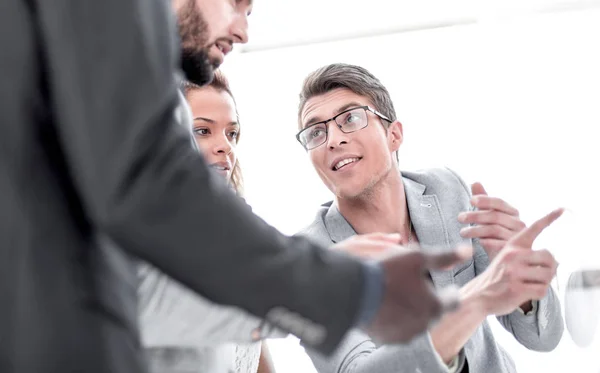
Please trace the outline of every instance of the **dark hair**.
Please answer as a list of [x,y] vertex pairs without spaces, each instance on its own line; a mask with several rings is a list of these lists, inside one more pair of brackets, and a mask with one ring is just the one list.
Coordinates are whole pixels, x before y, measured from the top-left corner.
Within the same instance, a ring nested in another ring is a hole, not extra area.
[[300,100],[298,112],[298,123],[299,129],[302,129],[302,124],[300,118],[301,113],[307,101],[313,97],[324,94],[336,89],[343,88],[347,89],[370,100],[376,109],[388,118],[393,122],[397,118],[393,103],[388,91],[380,81],[366,69],[359,66],[339,63],[328,65],[313,71],[304,81],[300,95]]
[[[236,115],[238,115],[237,106],[235,99],[230,88],[229,82],[223,73],[218,70],[214,71],[214,76],[211,82],[203,87],[188,81],[183,81],[182,86],[186,99],[190,91],[199,90],[211,87],[215,90],[228,93],[232,98],[234,102]],[[230,182],[235,191],[241,196],[243,193],[243,178],[239,160],[237,160],[233,168]],[[240,128],[240,133],[238,133],[237,141],[239,141],[241,130]]]

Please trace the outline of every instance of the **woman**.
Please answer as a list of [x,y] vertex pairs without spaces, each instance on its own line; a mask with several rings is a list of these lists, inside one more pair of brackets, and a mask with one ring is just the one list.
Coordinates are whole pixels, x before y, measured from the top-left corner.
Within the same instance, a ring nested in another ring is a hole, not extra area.
[[241,170],[237,159],[236,148],[240,134],[240,127],[236,104],[225,76],[217,71],[212,82],[208,86],[200,87],[192,83],[184,82],[184,94],[192,112],[194,123],[193,131],[195,140],[208,165],[224,177],[238,194],[242,195],[243,185]]
[[[198,373],[202,372],[221,373],[272,373],[273,369],[265,346],[258,342],[252,343],[252,334],[261,321],[236,309],[214,305],[162,274],[152,267],[146,264],[140,267],[140,318],[143,341],[147,351],[151,373]],[[191,109],[194,121],[193,133],[195,141],[207,164],[225,179],[238,195],[242,194],[242,176],[236,153],[236,147],[241,133],[235,101],[225,77],[217,71],[211,85],[200,87],[188,82],[183,84],[183,91]]]

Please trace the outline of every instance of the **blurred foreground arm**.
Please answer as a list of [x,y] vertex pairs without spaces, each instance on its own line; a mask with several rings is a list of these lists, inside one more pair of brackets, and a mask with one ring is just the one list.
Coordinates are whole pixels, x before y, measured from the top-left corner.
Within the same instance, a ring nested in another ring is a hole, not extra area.
[[[178,103],[177,86],[174,76],[179,56],[174,22],[168,1],[160,0],[106,0],[102,1],[60,0],[52,1],[32,0],[32,5],[39,19],[42,55],[48,66],[44,78],[48,80],[56,134],[66,161],[64,166],[79,197],[84,217],[94,229],[109,236],[124,250],[148,262],[194,291],[215,302],[237,306],[297,335],[306,343],[324,352],[331,352],[347,330],[357,322],[363,299],[366,271],[363,263],[348,256],[325,250],[305,239],[286,237],[260,219],[218,179],[214,178],[199,154],[190,147],[189,133],[176,122],[174,113]],[[382,262],[384,285],[382,306],[369,326],[369,330],[384,341],[405,341],[424,329],[442,310],[442,302],[424,282],[422,270],[433,265],[434,259],[411,253]],[[404,284],[409,277],[415,279],[409,283],[426,289],[424,298],[417,296],[415,290]]]
[[214,178],[199,154],[190,147],[189,133],[176,122],[174,112],[179,103],[174,73],[177,69],[179,53],[170,2],[162,0],[110,0],[100,1],[63,0],[51,1],[34,0],[33,5],[40,21],[43,54],[48,66],[45,78],[49,82],[56,133],[66,162],[64,166],[77,191],[85,217],[96,230],[109,236],[124,250],[154,265],[162,271],[212,301],[238,306],[261,318],[266,317],[273,308],[282,306],[316,325],[313,329],[325,331],[317,336],[307,325],[293,331],[307,343],[325,351],[331,350],[354,321],[360,307],[364,266],[357,260],[327,251],[303,239],[285,237],[260,219],[219,180]]

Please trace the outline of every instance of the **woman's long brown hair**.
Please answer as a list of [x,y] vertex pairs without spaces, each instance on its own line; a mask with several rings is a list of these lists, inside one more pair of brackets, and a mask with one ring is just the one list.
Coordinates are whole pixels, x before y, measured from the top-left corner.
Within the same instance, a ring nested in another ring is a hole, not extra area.
[[[230,88],[228,80],[223,73],[217,70],[214,74],[214,77],[210,84],[202,87],[190,82],[184,81],[183,86],[184,93],[187,99],[189,91],[198,90],[205,88],[210,87],[219,91],[228,93],[232,98],[234,102],[236,114],[239,117],[237,109],[237,104]],[[230,183],[232,187],[240,197],[243,193],[243,178],[239,160],[238,159],[233,167]],[[235,143],[239,142],[241,130],[241,128]]]

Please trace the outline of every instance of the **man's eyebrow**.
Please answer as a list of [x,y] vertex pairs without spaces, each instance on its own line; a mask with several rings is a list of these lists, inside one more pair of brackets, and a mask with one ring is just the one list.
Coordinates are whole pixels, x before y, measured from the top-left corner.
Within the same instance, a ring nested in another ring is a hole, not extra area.
[[344,105],[339,108],[338,109],[336,112],[337,113],[336,115],[341,113],[349,109],[363,106],[365,106],[361,104],[356,102],[351,102],[349,103]]
[[[336,115],[337,115],[351,108],[363,106],[365,106],[361,104],[353,101],[349,103],[345,104],[340,107],[335,111]],[[313,116],[308,119],[303,126],[304,129],[312,124],[318,123],[324,121],[318,116]]]

